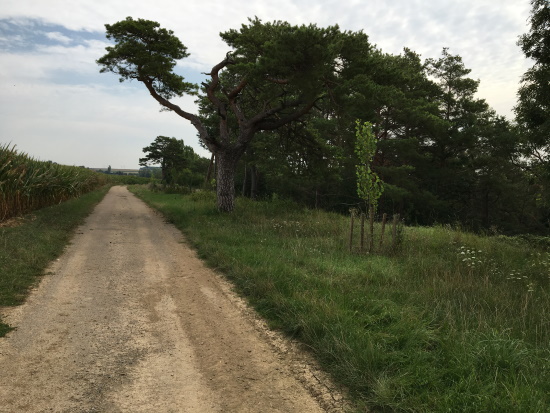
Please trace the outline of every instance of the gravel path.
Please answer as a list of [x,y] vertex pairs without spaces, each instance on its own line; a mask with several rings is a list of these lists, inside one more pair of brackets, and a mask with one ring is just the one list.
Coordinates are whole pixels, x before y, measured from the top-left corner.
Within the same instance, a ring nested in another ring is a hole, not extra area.
[[61,257],[53,263],[46,276],[24,305],[6,312],[5,321],[18,328],[0,341],[0,412],[281,412],[310,412],[339,411],[342,405],[334,394],[327,391],[326,382],[293,344],[268,331],[235,294],[221,277],[204,266],[177,230],[123,187],[114,187],[77,232],[72,242]]

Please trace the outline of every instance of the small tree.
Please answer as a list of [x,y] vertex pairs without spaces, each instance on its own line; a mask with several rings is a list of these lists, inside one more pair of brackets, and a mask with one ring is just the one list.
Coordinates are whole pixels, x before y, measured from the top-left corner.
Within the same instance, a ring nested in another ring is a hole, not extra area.
[[376,147],[377,143],[376,138],[372,130],[372,124],[368,122],[361,124],[359,120],[356,121],[356,135],[355,152],[360,162],[356,165],[357,185],[357,195],[366,202],[369,211],[375,212],[378,205],[378,201],[384,190],[383,183],[377,174],[371,168],[374,157],[376,153]]
[[[550,204],[550,3],[546,0],[531,0],[530,31],[520,37],[518,43],[526,57],[534,61],[533,66],[523,75],[518,93],[518,103],[515,108],[516,120],[521,131],[523,148],[530,162],[530,172],[539,188],[537,198],[539,205],[547,211]],[[550,214],[546,213],[546,220],[550,221]]]
[[372,251],[374,239],[374,217],[378,205],[378,201],[383,192],[383,184],[379,177],[371,168],[374,157],[376,153],[376,138],[372,130],[372,124],[368,122],[361,124],[359,120],[356,121],[356,136],[355,151],[360,163],[356,164],[357,186],[357,192],[360,198],[366,202],[369,215],[369,244],[368,251]]

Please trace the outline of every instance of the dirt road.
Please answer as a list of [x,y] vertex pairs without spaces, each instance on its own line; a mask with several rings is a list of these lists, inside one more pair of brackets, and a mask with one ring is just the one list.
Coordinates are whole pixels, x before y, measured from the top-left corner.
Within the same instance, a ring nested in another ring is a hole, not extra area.
[[261,323],[231,291],[221,277],[205,267],[185,243],[181,234],[123,187],[114,187],[77,232],[66,252],[54,263],[40,285],[23,306],[9,310],[5,321],[18,328],[0,341],[0,412],[308,412],[337,411],[340,406],[326,390],[326,383],[293,346],[264,329]]

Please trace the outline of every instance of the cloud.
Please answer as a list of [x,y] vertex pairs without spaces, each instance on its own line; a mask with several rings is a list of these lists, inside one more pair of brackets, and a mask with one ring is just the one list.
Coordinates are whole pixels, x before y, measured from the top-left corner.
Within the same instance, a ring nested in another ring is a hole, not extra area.
[[50,39],[64,44],[68,44],[72,42],[72,39],[58,32],[48,32],[47,34],[46,32],[46,37]]
[[[92,166],[136,166],[143,148],[159,134],[181,138],[199,150],[195,129],[173,113],[159,113],[159,107],[139,82],[120,83],[113,74],[100,74],[95,60],[104,54],[107,44],[104,25],[124,19],[129,15],[158,21],[164,27],[173,30],[187,47],[192,56],[178,63],[177,69],[188,81],[201,82],[201,72],[207,72],[226,55],[228,48],[219,37],[219,33],[247,22],[247,18],[257,16],[264,21],[283,20],[295,24],[315,23],[321,27],[337,24],[344,30],[363,30],[384,52],[398,54],[405,46],[427,58],[439,58],[443,47],[449,47],[452,54],[459,54],[467,67],[472,69],[471,77],[482,80],[478,97],[484,98],[501,114],[509,115],[515,102],[519,79],[529,65],[516,45],[517,37],[527,31],[528,1],[495,0],[396,0],[389,2],[370,0],[207,0],[186,3],[180,0],[134,1],[94,0],[4,0],[0,12],[0,142],[11,140],[31,154],[59,162]],[[191,98],[178,101],[190,111],[196,111]]]
[[[61,86],[33,84],[21,86],[12,86],[5,97],[11,102],[8,108],[0,113],[0,121],[2,125],[0,141],[16,143],[19,149],[44,160],[51,160],[59,163],[103,167],[109,164],[136,168],[138,159],[142,156],[141,149],[149,144],[159,135],[172,136],[185,139],[186,144],[193,146],[205,156],[207,152],[200,149],[194,128],[185,121],[173,113],[159,112],[159,106],[149,97],[144,89],[122,84],[114,95],[111,88],[100,85],[65,85]],[[194,110],[193,98],[184,98],[177,101],[181,106],[189,110]],[[26,113],[25,121],[21,123],[21,113]]]
[[[66,83],[75,83],[74,79],[79,77],[82,82],[93,82],[95,78],[99,79],[99,72],[95,60],[101,56],[107,43],[96,41],[85,41],[83,45],[67,46],[62,45],[52,46],[41,46],[31,53],[10,51],[0,53],[0,58],[3,63],[0,67],[0,84],[5,82],[19,84],[51,81],[57,83],[63,83],[62,76]],[[83,76],[89,76],[86,80]]]

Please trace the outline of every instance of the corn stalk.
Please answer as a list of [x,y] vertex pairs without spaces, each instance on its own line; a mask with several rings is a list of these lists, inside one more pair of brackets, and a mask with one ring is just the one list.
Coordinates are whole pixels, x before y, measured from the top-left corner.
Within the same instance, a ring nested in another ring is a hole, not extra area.
[[0,222],[19,215],[41,208],[62,202],[81,195],[103,185],[108,181],[106,176],[84,168],[61,165],[51,162],[38,161],[24,153],[17,152],[15,146],[6,145],[0,145]]

